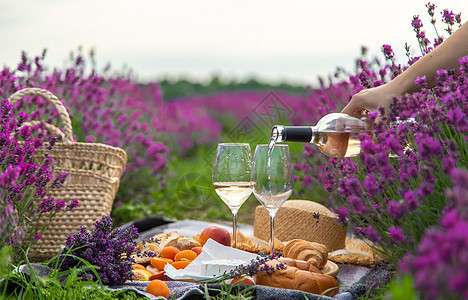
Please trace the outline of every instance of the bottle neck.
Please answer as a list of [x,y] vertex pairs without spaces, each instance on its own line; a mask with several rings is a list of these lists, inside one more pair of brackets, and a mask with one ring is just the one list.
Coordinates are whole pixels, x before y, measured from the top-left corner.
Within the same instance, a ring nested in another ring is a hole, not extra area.
[[276,142],[280,143],[281,142],[301,142],[310,143],[313,138],[314,132],[314,127],[310,126],[285,126],[277,125],[273,127],[271,135],[272,138],[275,138]]

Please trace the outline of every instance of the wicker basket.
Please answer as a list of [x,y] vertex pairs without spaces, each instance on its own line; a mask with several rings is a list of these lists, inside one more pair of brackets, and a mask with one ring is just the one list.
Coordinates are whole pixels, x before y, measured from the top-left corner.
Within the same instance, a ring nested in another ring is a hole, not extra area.
[[[98,143],[87,143],[73,142],[71,121],[66,109],[57,97],[48,91],[37,88],[27,88],[14,93],[9,99],[10,103],[15,103],[23,97],[29,95],[37,95],[49,100],[55,107],[59,113],[60,122],[63,129],[63,141],[56,143],[51,152],[44,147],[37,149],[32,158],[42,162],[46,151],[55,162],[54,179],[56,174],[66,172],[68,176],[63,186],[59,189],[51,189],[47,191],[47,196],[53,197],[57,200],[62,200],[68,203],[74,199],[79,200],[79,206],[71,212],[63,210],[54,216],[52,222],[44,233],[42,238],[43,244],[32,249],[34,260],[45,260],[58,254],[60,247],[64,245],[67,235],[76,233],[82,224],[91,228],[94,222],[111,213],[113,202],[120,183],[120,178],[125,169],[127,158],[126,152],[122,149]],[[50,124],[46,124],[47,131],[59,131],[56,127]],[[39,221],[39,226],[44,225]]]

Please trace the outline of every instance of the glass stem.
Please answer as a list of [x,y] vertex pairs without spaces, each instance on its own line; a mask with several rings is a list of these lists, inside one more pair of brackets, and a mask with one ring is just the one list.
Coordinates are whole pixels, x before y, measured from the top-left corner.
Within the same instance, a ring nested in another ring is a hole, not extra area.
[[233,221],[233,225],[232,242],[232,246],[233,248],[237,248],[237,215],[238,211],[237,209],[233,209],[232,211]]
[[271,253],[269,254],[274,254],[274,221],[277,210],[272,210],[274,211],[269,211],[270,221],[270,247]]

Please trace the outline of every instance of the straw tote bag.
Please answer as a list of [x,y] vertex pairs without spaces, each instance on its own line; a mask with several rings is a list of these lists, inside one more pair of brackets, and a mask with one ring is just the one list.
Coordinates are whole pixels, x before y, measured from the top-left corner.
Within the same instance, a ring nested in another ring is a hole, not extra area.
[[[24,97],[32,95],[39,96],[51,102],[58,112],[61,130],[51,124],[44,124],[49,132],[62,135],[62,141],[56,143],[51,151],[46,148],[47,144],[37,149],[32,158],[41,164],[46,151],[55,162],[54,178],[59,173],[67,172],[68,176],[63,186],[59,189],[47,189],[47,196],[53,197],[57,200],[62,200],[68,203],[74,199],[79,200],[79,206],[72,211],[68,211],[64,209],[55,215],[50,225],[42,235],[42,246],[36,245],[31,249],[34,260],[45,260],[57,255],[61,247],[65,244],[67,235],[73,234],[79,230],[81,225],[92,227],[94,222],[111,213],[113,202],[120,183],[120,179],[125,169],[127,158],[127,154],[123,149],[99,143],[88,143],[74,142],[71,121],[67,111],[60,100],[53,94],[46,90],[38,88],[25,88],[14,93],[8,100],[13,104]],[[39,220],[38,225],[42,227],[44,221]],[[37,121],[31,121],[31,125],[37,124]]]

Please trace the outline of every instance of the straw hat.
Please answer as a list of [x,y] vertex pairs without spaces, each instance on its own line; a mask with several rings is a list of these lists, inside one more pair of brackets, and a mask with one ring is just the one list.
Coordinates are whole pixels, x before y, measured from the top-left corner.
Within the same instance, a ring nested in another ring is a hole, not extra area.
[[[316,202],[305,200],[287,200],[278,211],[275,218],[275,238],[285,242],[294,239],[301,239],[326,245],[329,252],[336,250],[345,248],[345,242],[347,234],[347,227],[337,222],[334,214],[326,207]],[[270,236],[269,215],[266,209],[261,205],[256,207],[254,223],[254,236],[263,240],[268,241]]]

